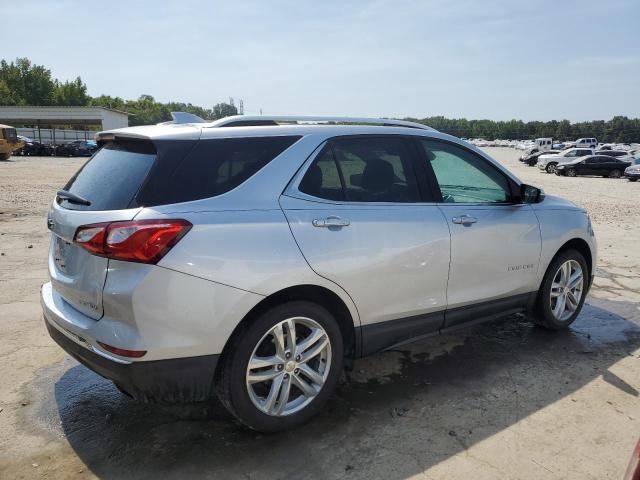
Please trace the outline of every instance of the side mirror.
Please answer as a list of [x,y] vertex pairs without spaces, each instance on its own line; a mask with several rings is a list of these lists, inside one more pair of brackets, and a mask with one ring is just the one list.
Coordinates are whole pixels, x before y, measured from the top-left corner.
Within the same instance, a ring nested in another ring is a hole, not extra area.
[[543,201],[545,197],[545,193],[542,189],[529,185],[525,184],[521,184],[520,189],[520,198],[522,203],[539,203]]

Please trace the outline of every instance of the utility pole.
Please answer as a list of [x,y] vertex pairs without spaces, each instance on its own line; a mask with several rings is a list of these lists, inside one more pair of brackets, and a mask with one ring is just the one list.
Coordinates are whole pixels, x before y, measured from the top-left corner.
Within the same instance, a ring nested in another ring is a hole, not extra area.
[[239,113],[240,115],[244,115],[244,101],[245,100],[241,99],[239,101]]

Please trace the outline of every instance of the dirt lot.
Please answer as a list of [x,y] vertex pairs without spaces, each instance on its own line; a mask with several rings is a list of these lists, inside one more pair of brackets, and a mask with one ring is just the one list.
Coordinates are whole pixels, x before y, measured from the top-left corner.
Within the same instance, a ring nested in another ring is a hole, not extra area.
[[46,256],[49,237],[45,225],[46,210],[55,190],[64,184],[85,159],[22,158],[0,163],[0,461],[0,478],[178,478],[247,479],[276,478],[413,479],[620,479],[640,431],[640,218],[639,214],[640,184],[619,180],[595,178],[566,178],[543,174],[516,161],[516,150],[491,148],[491,153],[528,182],[575,201],[590,211],[601,248],[595,286],[582,313],[570,331],[554,334],[537,329],[523,319],[515,318],[424,341],[359,361],[319,419],[295,431],[269,436],[252,433],[235,426],[219,404],[202,404],[185,407],[155,407],[131,403],[107,382],[70,359],[49,338],[42,323],[38,297],[39,286],[46,280]]

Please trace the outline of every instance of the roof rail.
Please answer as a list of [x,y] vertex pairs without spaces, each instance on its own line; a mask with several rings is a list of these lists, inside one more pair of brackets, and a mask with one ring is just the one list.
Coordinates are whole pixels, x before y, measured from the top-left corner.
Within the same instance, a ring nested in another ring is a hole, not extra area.
[[419,123],[401,120],[381,118],[353,117],[313,116],[262,116],[236,115],[223,118],[215,121],[203,128],[216,127],[245,126],[281,125],[282,124],[309,124],[313,123],[334,124],[358,124],[415,128],[435,131],[435,129]]

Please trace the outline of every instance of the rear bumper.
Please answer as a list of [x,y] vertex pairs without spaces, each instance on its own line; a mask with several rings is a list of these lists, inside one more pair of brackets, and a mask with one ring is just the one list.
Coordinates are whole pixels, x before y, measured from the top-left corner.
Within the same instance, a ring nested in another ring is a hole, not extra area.
[[214,376],[220,354],[197,355],[144,361],[113,357],[101,350],[93,337],[92,326],[98,323],[67,306],[54,295],[50,284],[44,284],[41,291],[41,302],[45,324],[52,339],[70,355],[82,364],[100,375],[114,382],[134,399],[146,402],[180,403],[206,400],[214,396]]
[[214,375],[219,355],[208,355],[188,358],[120,363],[109,359],[73,341],[57,327],[52,325],[45,315],[45,324],[52,339],[81,364],[115,383],[134,399],[145,402],[183,403],[206,400],[214,396]]

